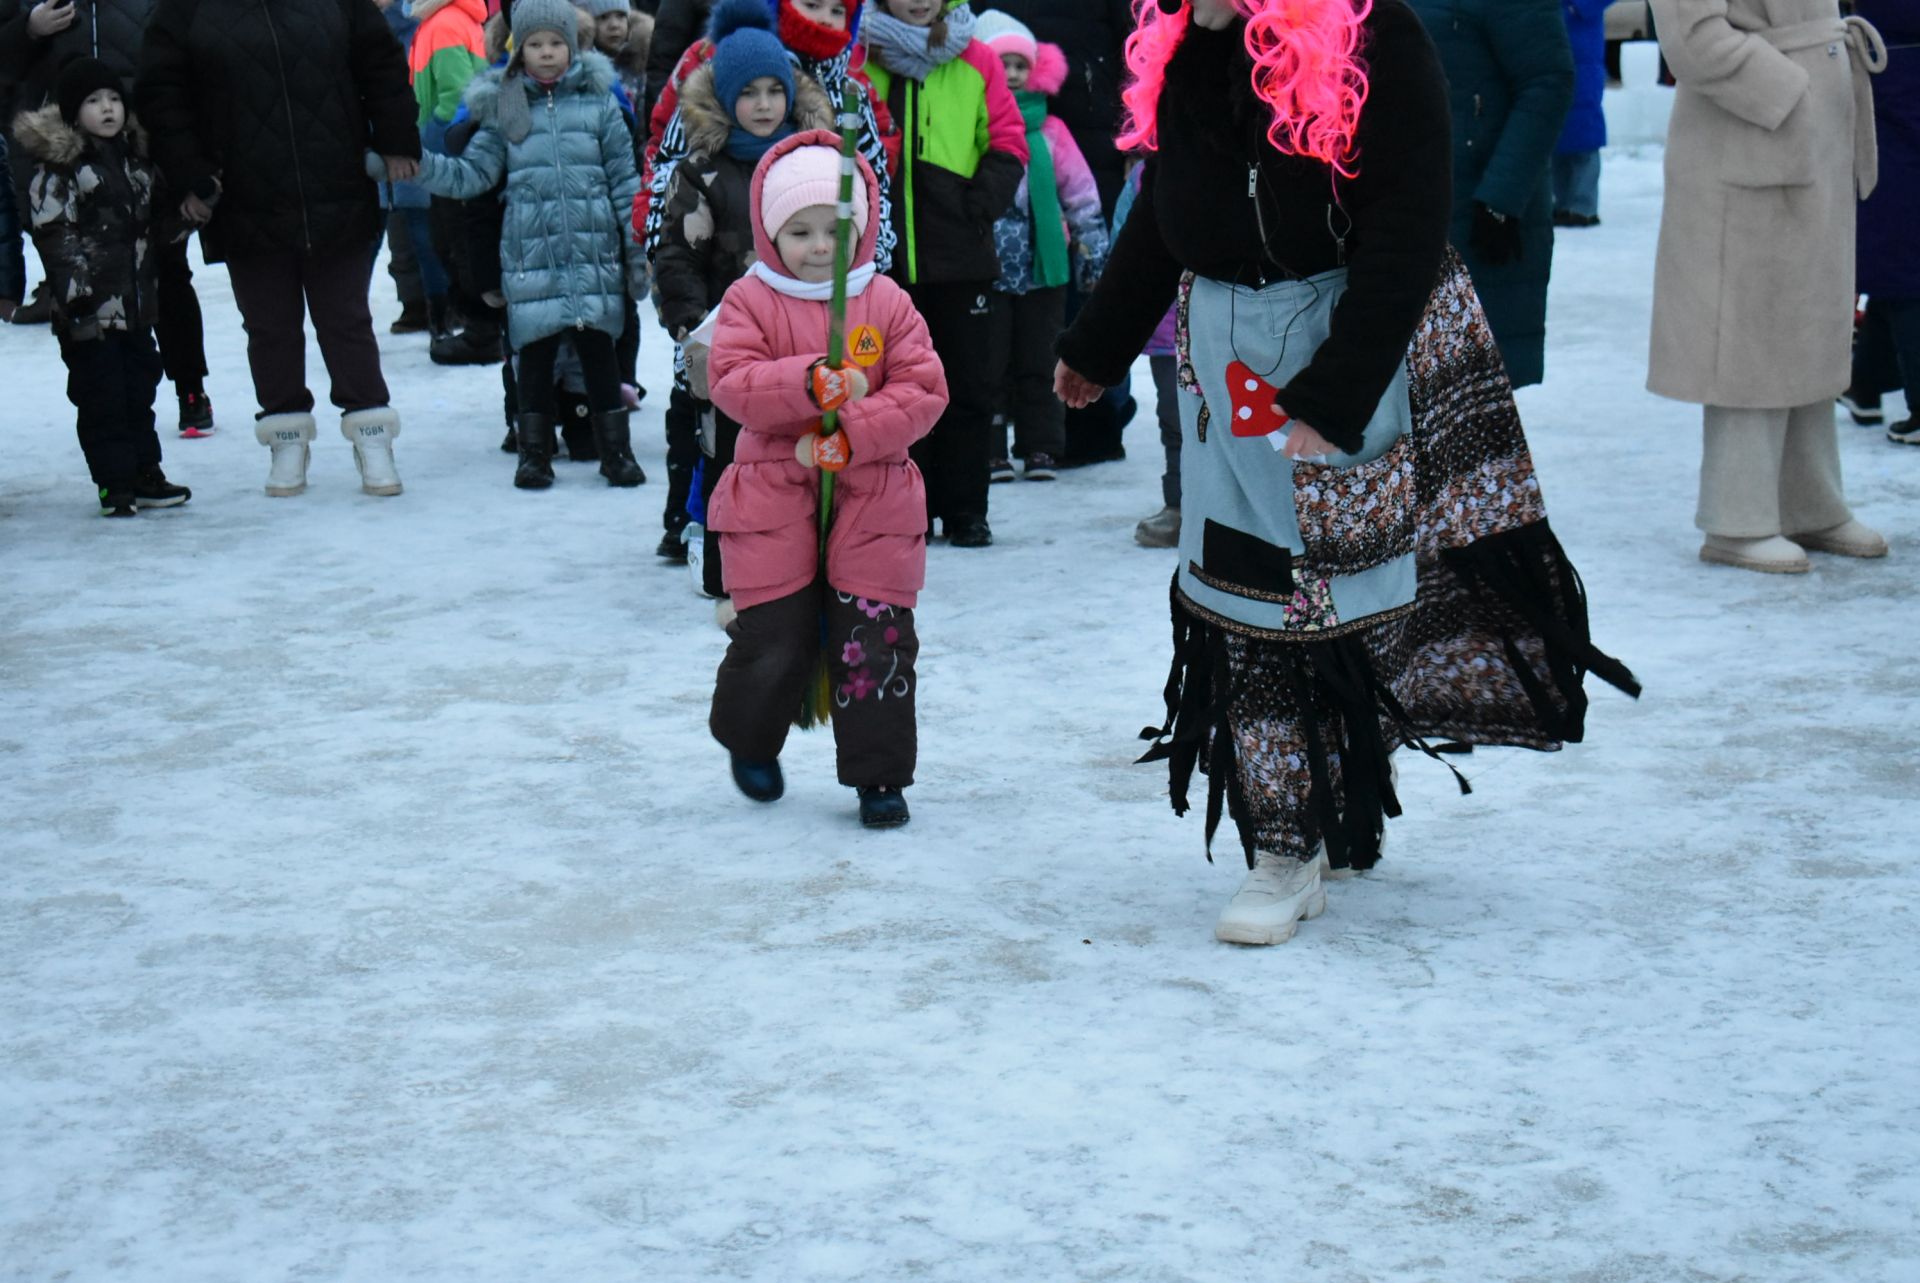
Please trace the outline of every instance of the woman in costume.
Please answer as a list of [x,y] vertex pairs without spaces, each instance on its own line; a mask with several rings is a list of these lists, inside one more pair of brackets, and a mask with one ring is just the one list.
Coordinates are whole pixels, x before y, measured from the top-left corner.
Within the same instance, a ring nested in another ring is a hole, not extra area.
[[1444,78],[1429,37],[1403,0],[1139,0],[1121,147],[1148,153],[1140,196],[1095,294],[1058,345],[1057,391],[1074,406],[1119,380],[1176,298],[1182,397],[1184,518],[1172,595],[1175,657],[1167,688],[1168,718],[1144,760],[1169,760],[1176,813],[1196,763],[1209,775],[1208,842],[1224,808],[1237,825],[1250,874],[1215,928],[1222,941],[1277,944],[1325,906],[1323,881],[1375,863],[1386,817],[1399,814],[1389,754],[1403,743],[1555,748],[1583,737],[1586,672],[1636,694],[1633,676],[1590,644],[1582,585],[1551,530],[1499,353],[1466,273],[1446,243],[1452,162]]

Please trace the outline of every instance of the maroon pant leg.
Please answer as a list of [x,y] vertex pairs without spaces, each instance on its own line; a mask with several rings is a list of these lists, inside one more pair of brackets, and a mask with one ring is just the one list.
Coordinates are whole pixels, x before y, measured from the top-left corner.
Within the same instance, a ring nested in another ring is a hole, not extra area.
[[261,415],[311,411],[314,402],[305,382],[304,300],[299,254],[291,252],[273,252],[231,257],[227,262],[235,302],[240,311],[248,341],[248,359]]
[[370,247],[356,244],[339,251],[305,258],[301,263],[305,297],[331,384],[330,400],[344,412],[387,406],[390,401],[372,321],[369,296],[372,269]]
[[813,586],[791,595],[742,610],[727,630],[731,641],[718,671],[709,722],[713,737],[731,752],[756,763],[778,758],[817,662],[820,632],[820,591]]

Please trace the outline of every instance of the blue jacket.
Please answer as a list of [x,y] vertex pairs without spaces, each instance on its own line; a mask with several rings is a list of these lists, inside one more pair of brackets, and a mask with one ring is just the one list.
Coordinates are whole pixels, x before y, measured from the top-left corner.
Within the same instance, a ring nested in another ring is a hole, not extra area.
[[1859,0],[1855,12],[1878,27],[1889,49],[1887,70],[1872,78],[1879,156],[1879,182],[1872,196],[1859,207],[1857,250],[1859,291],[1891,299],[1920,299],[1920,250],[1913,231],[1920,218],[1920,5],[1913,0]]
[[[644,257],[625,229],[639,182],[630,132],[614,94],[615,70],[602,54],[582,53],[550,92],[523,76],[492,69],[476,77],[465,98],[478,130],[459,158],[428,152],[422,159],[420,181],[436,194],[467,200],[491,191],[505,175],[505,208],[500,247],[502,290],[507,299],[509,340],[516,349],[566,330],[595,328],[617,337],[622,333],[629,283],[644,280]],[[529,100],[531,131],[519,142],[510,142],[501,128],[501,99],[507,93],[525,94]]]
[[[1566,29],[1556,0],[1409,0],[1433,39],[1446,72],[1453,128],[1454,176],[1450,238],[1467,264],[1514,387],[1535,384],[1543,378],[1546,302],[1553,246],[1550,161],[1571,100],[1574,76]],[[1522,223],[1522,257],[1495,267],[1480,262],[1469,244],[1475,200]]]
[[1605,146],[1607,139],[1603,102],[1606,81],[1604,13],[1613,0],[1562,0],[1562,8],[1574,65],[1575,76],[1573,101],[1556,149],[1561,154],[1593,152]]

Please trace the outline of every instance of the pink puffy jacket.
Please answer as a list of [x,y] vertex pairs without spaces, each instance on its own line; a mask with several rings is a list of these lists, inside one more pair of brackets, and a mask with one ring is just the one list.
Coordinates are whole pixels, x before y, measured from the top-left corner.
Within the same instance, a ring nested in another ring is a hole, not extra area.
[[[742,426],[735,453],[708,506],[708,525],[720,533],[726,590],[739,610],[798,592],[817,578],[819,471],[796,462],[795,441],[818,427],[820,416],[807,391],[809,366],[826,355],[830,305],[786,296],[752,274],[731,285],[722,302],[709,363],[711,402]],[[887,276],[875,275],[862,293],[848,300],[847,334],[871,326],[883,348],[878,362],[864,368],[870,394],[839,412],[850,447],[850,464],[837,476],[827,556],[827,581],[839,591],[904,607],[914,606],[925,579],[926,489],[908,447],[929,432],[949,402],[945,375],[923,320],[902,288]],[[750,187],[756,254],[770,269],[785,273],[770,233],[758,217],[765,172],[778,157],[799,146],[839,144],[831,131],[811,131],[781,141],[762,159]],[[880,221],[871,217],[854,256],[855,267],[872,262]],[[869,210],[880,209],[878,185],[863,158],[857,176],[867,185]]]

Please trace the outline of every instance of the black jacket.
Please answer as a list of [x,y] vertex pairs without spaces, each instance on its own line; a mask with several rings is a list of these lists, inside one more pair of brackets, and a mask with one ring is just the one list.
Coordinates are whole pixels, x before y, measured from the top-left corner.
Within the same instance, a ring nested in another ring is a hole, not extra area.
[[645,70],[646,86],[643,106],[639,114],[643,134],[654,107],[686,51],[706,35],[713,0],[664,0],[658,7]]
[[156,0],[73,0],[76,18],[66,29],[45,40],[33,40],[28,31],[28,17],[37,0],[0,0],[0,86],[5,86],[0,98],[9,120],[13,113],[34,110],[50,101],[59,72],[69,62],[86,57],[99,57],[126,80],[130,90],[144,36],[144,28]]
[[[1438,276],[1445,252],[1451,189],[1450,127],[1444,78],[1431,40],[1404,0],[1375,0],[1361,52],[1369,71],[1369,91],[1357,135],[1358,177],[1337,181],[1328,165],[1279,153],[1264,138],[1268,110],[1253,94],[1240,21],[1218,33],[1191,27],[1167,67],[1158,118],[1158,149],[1146,165],[1140,196],[1116,241],[1100,285],[1056,348],[1068,366],[1100,384],[1115,385],[1144,346],[1172,302],[1182,271],[1244,284],[1320,274],[1346,263],[1349,287],[1333,313],[1331,333],[1307,366],[1279,394],[1282,408],[1345,450],[1356,450],[1381,396],[1400,365]],[[1248,198],[1249,178],[1257,173],[1258,201]]]
[[148,29],[136,91],[159,164],[172,190],[205,193],[217,175],[224,190],[202,238],[210,260],[252,253],[295,251],[322,253],[374,242],[381,224],[375,186],[364,174],[363,152],[418,157],[420,146],[404,54],[372,0],[160,0]]
[[1134,29],[1131,0],[993,0],[975,5],[976,11],[992,8],[1003,11],[1031,28],[1037,39],[1059,45],[1069,62],[1070,76],[1052,101],[1051,111],[1067,125],[1095,177],[1104,210],[1110,218],[1124,180],[1124,159],[1113,145],[1122,117],[1121,90],[1125,81],[1124,42]]

